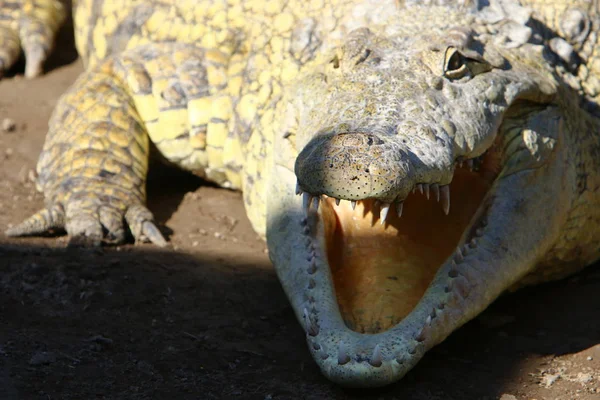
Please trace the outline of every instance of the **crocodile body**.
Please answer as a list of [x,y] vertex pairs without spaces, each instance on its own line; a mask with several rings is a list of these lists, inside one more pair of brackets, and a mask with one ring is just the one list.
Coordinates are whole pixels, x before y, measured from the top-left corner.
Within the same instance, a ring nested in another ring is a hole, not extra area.
[[[168,161],[227,188],[243,190],[247,214],[258,234],[266,236],[270,257],[297,316],[305,330],[309,349],[326,377],[347,386],[381,386],[400,379],[433,346],[480,312],[502,293],[524,285],[561,278],[595,262],[600,256],[600,118],[600,62],[597,35],[600,19],[592,1],[539,1],[441,2],[437,4],[389,0],[339,0],[285,1],[197,0],[127,1],[79,0],[74,9],[76,43],[87,69],[57,104],[37,169],[39,189],[44,192],[47,207],[6,233],[15,237],[64,227],[73,245],[124,242],[128,228],[136,240],[166,245],[145,204],[145,184],[151,146]],[[11,64],[20,45],[24,50],[30,77],[36,74],[66,13],[60,2],[49,0],[0,2],[0,70]]]

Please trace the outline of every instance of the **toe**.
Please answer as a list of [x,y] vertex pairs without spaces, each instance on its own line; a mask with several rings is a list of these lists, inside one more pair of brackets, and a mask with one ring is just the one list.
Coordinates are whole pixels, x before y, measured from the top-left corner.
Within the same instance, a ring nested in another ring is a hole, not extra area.
[[69,247],[97,247],[101,245],[103,237],[103,229],[98,217],[89,213],[75,213],[77,214],[67,216],[66,229],[69,236]]
[[64,209],[60,206],[56,205],[39,211],[20,224],[6,230],[5,233],[8,236],[22,236],[40,234],[53,229],[59,229],[64,227],[65,216]]
[[134,237],[137,242],[149,241],[159,246],[164,247],[167,243],[166,241],[154,223],[152,213],[145,207],[141,205],[134,205],[128,209],[125,215],[125,218]]
[[111,207],[104,206],[100,208],[99,215],[100,221],[106,232],[105,235],[105,241],[109,243],[117,244],[125,242],[125,236],[124,221],[122,213]]

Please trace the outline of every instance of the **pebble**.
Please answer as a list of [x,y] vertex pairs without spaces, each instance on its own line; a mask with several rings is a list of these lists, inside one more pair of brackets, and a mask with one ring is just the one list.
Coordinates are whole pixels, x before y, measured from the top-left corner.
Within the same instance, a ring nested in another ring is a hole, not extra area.
[[57,358],[55,354],[52,352],[50,352],[41,351],[34,354],[29,361],[29,364],[34,366],[46,364],[50,364],[55,362]]
[[5,118],[2,120],[1,127],[3,132],[7,132],[6,133],[15,131],[16,127],[16,122],[9,118]]

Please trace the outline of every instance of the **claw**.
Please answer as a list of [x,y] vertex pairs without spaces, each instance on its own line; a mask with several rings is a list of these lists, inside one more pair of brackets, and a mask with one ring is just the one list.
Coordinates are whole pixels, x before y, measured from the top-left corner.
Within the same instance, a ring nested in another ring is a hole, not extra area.
[[167,245],[167,241],[166,241],[161,233],[154,223],[150,221],[144,221],[142,228],[142,235],[152,243],[160,247],[164,247]]
[[43,64],[47,56],[46,52],[42,47],[38,45],[39,46],[32,46],[29,48],[24,48],[26,63],[24,74],[26,78],[30,79],[39,76],[43,71]]
[[125,219],[130,228],[132,234],[137,242],[147,240],[159,246],[164,247],[167,243],[163,236],[153,222],[153,214],[145,207],[139,204],[131,207],[125,212]]

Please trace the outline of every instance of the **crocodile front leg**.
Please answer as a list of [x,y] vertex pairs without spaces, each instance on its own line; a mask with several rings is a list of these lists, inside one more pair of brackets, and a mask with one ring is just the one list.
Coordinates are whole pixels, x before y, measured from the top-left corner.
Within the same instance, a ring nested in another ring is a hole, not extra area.
[[61,99],[49,124],[49,133],[37,166],[38,178],[38,188],[45,193],[46,207],[21,224],[8,230],[7,235],[16,236],[40,233],[50,229],[65,228],[72,244],[99,245],[103,239],[113,242],[122,242],[125,238],[123,219],[127,220],[135,239],[146,237],[161,246],[166,243],[152,221],[152,215],[145,207],[145,181],[148,165],[149,141],[142,121],[136,110],[126,85],[118,77],[118,63],[111,59],[95,70],[84,73]]
[[141,46],[109,59],[82,75],[60,101],[50,122],[50,130],[37,166],[39,189],[45,193],[46,207],[21,224],[7,231],[7,235],[16,236],[41,233],[50,229],[65,228],[72,244],[99,245],[102,241],[119,243],[125,240],[125,223],[137,241],[147,240],[162,246],[167,243],[154,224],[152,215],[145,205],[145,183],[148,166],[150,140],[166,160],[222,185],[234,188],[239,187],[236,162],[240,162],[239,148],[232,145],[236,140],[227,132],[227,117],[229,113],[229,98],[220,92],[216,73],[224,68],[226,59],[194,45],[171,43],[158,43]]

